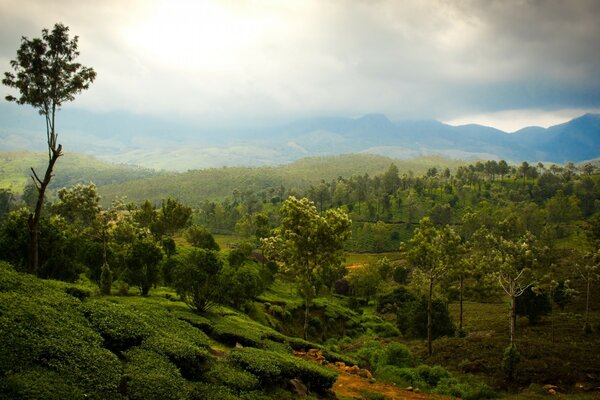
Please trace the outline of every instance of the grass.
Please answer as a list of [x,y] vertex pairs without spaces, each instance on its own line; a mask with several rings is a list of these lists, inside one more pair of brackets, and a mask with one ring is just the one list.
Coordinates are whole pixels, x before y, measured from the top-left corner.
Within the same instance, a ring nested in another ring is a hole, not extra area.
[[350,252],[346,254],[345,266],[359,265],[363,265],[377,262],[380,258],[387,257],[391,261],[395,261],[400,259],[400,252],[369,253],[360,253]]
[[[573,391],[575,382],[587,382],[600,375],[600,334],[596,332],[587,336],[582,332],[583,317],[572,310],[543,318],[539,325],[529,326],[526,318],[518,318],[516,344],[521,356],[517,374],[517,386],[525,388],[531,383],[551,383],[557,385],[564,391]],[[424,341],[414,341],[410,343],[416,355],[430,364],[440,364],[457,373],[471,373],[486,377],[494,387],[504,387],[504,377],[501,367],[503,350],[508,344],[508,312],[506,304],[464,303],[464,313],[466,338],[443,338],[434,342],[434,355],[427,357]],[[591,315],[592,325],[597,327],[600,320],[600,313],[594,311]],[[458,317],[458,305],[452,304],[449,308],[456,322]]]

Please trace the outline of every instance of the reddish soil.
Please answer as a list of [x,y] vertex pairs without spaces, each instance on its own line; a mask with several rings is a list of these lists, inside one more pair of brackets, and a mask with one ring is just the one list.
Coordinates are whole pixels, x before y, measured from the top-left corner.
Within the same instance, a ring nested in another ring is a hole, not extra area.
[[363,392],[378,393],[384,395],[386,399],[391,400],[435,399],[449,399],[446,397],[413,392],[402,389],[394,385],[377,382],[372,383],[367,379],[356,375],[352,375],[341,371],[339,376],[333,387],[334,394],[339,397],[357,399],[364,399]]

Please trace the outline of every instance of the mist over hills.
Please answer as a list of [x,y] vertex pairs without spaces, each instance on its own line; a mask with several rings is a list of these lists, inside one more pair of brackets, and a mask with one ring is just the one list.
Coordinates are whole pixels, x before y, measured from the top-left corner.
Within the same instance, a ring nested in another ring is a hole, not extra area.
[[[406,159],[420,156],[437,155],[453,159],[503,159],[517,163],[524,160],[563,163],[568,161],[579,162],[600,157],[600,114],[587,114],[551,128],[530,127],[511,133],[476,124],[453,126],[434,120],[410,120],[392,121],[382,114],[369,114],[359,118],[322,117],[305,119],[286,124],[276,123],[245,127],[227,128],[213,126],[201,127],[179,120],[163,120],[152,117],[122,113],[97,114],[75,109],[64,109],[59,115],[60,138],[66,150],[92,155],[106,161],[138,165],[149,168],[181,171],[224,166],[263,166],[284,164],[306,157],[358,153],[376,154],[398,159]],[[42,119],[33,110],[3,104],[0,108],[0,150],[44,150]]]

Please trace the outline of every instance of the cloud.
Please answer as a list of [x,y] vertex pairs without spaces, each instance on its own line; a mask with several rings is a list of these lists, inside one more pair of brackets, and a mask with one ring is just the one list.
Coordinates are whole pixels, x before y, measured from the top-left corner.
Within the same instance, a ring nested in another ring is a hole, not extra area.
[[517,109],[587,109],[600,107],[600,54],[597,50],[597,39],[600,35],[600,3],[594,0],[565,1],[417,1],[306,1],[300,2],[223,0],[210,2],[153,0],[92,2],[48,0],[19,1],[0,0],[0,63],[7,68],[22,35],[37,36],[41,28],[62,20],[80,39],[81,61],[97,70],[98,81],[76,100],[78,106],[102,111],[121,110],[144,114],[173,115],[192,120],[232,123],[271,118],[287,119],[319,114],[355,116],[370,112],[383,112],[393,118],[424,117],[447,119]]

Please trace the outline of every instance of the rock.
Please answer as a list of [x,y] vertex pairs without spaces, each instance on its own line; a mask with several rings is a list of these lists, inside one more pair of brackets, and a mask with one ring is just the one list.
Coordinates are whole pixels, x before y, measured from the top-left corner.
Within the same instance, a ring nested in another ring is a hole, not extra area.
[[372,379],[372,375],[370,371],[366,369],[361,369],[357,372],[358,376],[368,379]]
[[319,352],[319,350],[317,349],[312,348],[308,350],[307,354],[312,357],[316,357]]
[[420,389],[418,388],[414,388],[414,393],[420,393]]
[[405,388],[405,390],[410,392],[414,391],[414,388],[412,386],[408,386],[410,387]]
[[298,357],[302,357],[306,356],[306,353],[302,351],[293,351],[293,355]]
[[556,394],[556,390],[552,389],[549,389],[547,393],[551,395],[555,395]]
[[235,348],[239,349],[244,347],[238,342],[236,342],[235,347]]
[[290,379],[288,382],[288,386],[290,387],[291,391],[300,396],[305,397],[303,396],[308,396],[309,392],[308,388],[298,379],[293,378],[295,379]]
[[349,367],[346,372],[350,373],[351,374],[357,374],[360,369],[357,365],[352,365],[354,366]]
[[343,370],[346,366],[344,362],[338,362],[340,361],[336,362],[335,363],[336,367],[337,367]]

